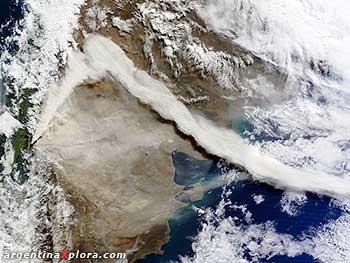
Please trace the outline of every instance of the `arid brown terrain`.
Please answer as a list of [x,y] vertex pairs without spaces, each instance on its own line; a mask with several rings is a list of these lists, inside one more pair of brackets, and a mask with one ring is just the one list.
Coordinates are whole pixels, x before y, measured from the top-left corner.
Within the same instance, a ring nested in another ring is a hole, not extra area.
[[[160,247],[169,239],[168,219],[183,204],[175,198],[183,189],[174,183],[174,169],[171,158],[172,152],[179,150],[199,158],[204,158],[201,150],[188,138],[180,133],[172,123],[164,120],[147,106],[143,105],[112,79],[105,79],[77,87],[57,110],[46,132],[35,144],[35,149],[49,157],[59,183],[64,188],[68,199],[75,209],[75,220],[72,226],[72,250],[105,252],[106,251],[127,252],[130,262],[151,253],[161,253]],[[264,66],[255,62],[252,56],[226,39],[205,29],[205,25],[192,9],[188,1],[169,3],[165,1],[130,1],[90,0],[81,10],[81,29],[76,34],[76,40],[81,50],[86,36],[91,33],[96,33],[106,36],[121,47],[138,68],[144,70],[154,77],[165,82],[172,93],[192,111],[215,121],[219,126],[232,127],[232,120],[239,117],[242,105],[256,104],[258,101],[244,99],[241,95],[239,80],[243,74],[247,77],[264,72]],[[196,188],[187,194],[197,198],[201,195],[200,188]],[[175,18],[160,18],[161,12],[172,13]],[[147,8],[159,13],[151,14],[141,11]],[[165,29],[157,28],[156,22],[164,25]],[[188,24],[190,31],[182,30]],[[199,50],[199,57],[193,54]],[[169,29],[170,24],[175,26]]]

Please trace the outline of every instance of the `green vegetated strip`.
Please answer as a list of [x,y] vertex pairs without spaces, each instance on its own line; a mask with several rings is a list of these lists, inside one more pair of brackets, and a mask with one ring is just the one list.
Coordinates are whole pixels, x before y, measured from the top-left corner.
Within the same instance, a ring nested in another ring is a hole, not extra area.
[[6,102],[7,106],[15,117],[24,125],[26,125],[28,121],[28,110],[34,105],[30,102],[30,98],[36,91],[36,89],[26,89],[22,90],[20,94],[16,94],[14,90],[15,90],[12,84],[12,80],[8,81],[7,82],[7,98]]
[[12,170],[11,175],[13,179],[20,183],[23,183],[28,177],[28,166],[29,162],[28,161],[24,156],[25,152],[29,150],[30,144],[30,138],[29,133],[26,129],[20,128],[22,129],[17,130],[13,136],[12,135],[11,142],[13,147],[14,153],[14,161],[12,165]]
[[[12,178],[15,176],[18,181],[23,182],[27,176],[28,168],[28,161],[24,157],[25,152],[30,149],[31,135],[27,128],[25,128],[29,120],[28,115],[28,111],[33,105],[30,101],[30,97],[35,93],[35,89],[25,89],[21,90],[17,94],[11,80],[6,81],[7,88],[7,92],[6,105],[16,119],[22,123],[24,127],[17,130],[10,138],[14,153],[14,161],[12,165]],[[5,152],[0,151],[1,157]],[[6,137],[4,142],[6,142]],[[1,172],[1,166],[0,169]]]
[[[32,89],[30,88],[19,90],[18,94],[13,85],[13,80],[7,79],[6,83],[7,87],[7,92],[6,104],[8,108],[16,119],[20,121],[24,127],[25,127],[29,120],[28,115],[29,109],[34,105],[30,102],[30,98],[36,91],[36,89]],[[25,128],[21,128],[15,132],[11,139],[13,147],[15,154],[15,159],[26,149],[30,146],[30,138],[31,136],[28,130]]]
[[25,150],[29,148],[30,144],[30,139],[28,135],[28,133],[25,129],[21,128],[22,129],[17,130],[15,134],[13,136],[11,140],[14,152],[14,161],[16,162],[18,158]]
[[[26,89],[21,91],[20,94],[16,94],[13,87],[12,82],[8,83],[7,101],[6,99],[7,106],[16,119],[20,121],[23,125],[25,127],[28,122],[28,112],[29,108],[33,106],[30,100],[31,95],[36,91],[32,89]],[[15,158],[20,154],[22,150],[26,149],[29,145],[29,140],[28,142],[30,136],[28,130],[23,128],[16,131],[12,138],[12,143],[15,153]]]
[[[5,153],[5,147],[6,139],[7,139],[5,135],[3,134],[1,134],[0,137],[0,159]],[[2,163],[0,161],[0,175],[4,169],[4,167]]]

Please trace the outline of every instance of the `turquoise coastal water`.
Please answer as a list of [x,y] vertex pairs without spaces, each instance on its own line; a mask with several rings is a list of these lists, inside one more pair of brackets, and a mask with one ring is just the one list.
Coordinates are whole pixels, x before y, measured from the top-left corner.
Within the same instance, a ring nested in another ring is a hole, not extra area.
[[[197,212],[198,208],[215,210],[223,199],[224,190],[231,192],[225,201],[240,206],[244,206],[252,215],[252,223],[257,224],[263,224],[267,222],[273,222],[277,233],[289,235],[298,240],[302,240],[310,234],[310,229],[314,229],[340,217],[343,212],[339,207],[333,205],[330,198],[317,196],[312,194],[307,194],[307,200],[300,209],[298,216],[292,216],[282,211],[280,203],[284,192],[268,185],[245,180],[231,183],[225,187],[218,187],[205,192],[203,199],[199,201],[187,204],[187,206],[176,211],[169,223],[171,229],[169,242],[162,247],[164,255],[149,255],[145,259],[136,261],[139,263],[152,263],[181,262],[181,257],[185,256],[191,258],[194,254],[192,245],[196,237],[201,230],[205,222],[202,215]],[[182,185],[189,186],[197,182],[204,183],[222,175],[222,169],[219,169],[219,160],[206,161],[198,160],[183,153],[177,152],[173,156],[176,173],[175,180]],[[259,263],[285,263],[289,262],[294,263],[315,263],[320,261],[305,253],[293,257],[289,257],[285,255],[276,255],[272,257],[260,260]],[[226,207],[224,217],[235,217],[241,220],[243,227],[247,227],[250,225],[244,219],[247,215],[240,210],[227,208]],[[263,202],[257,204],[254,200],[253,196],[264,196]],[[248,253],[245,257],[248,260],[252,260]],[[244,130],[242,123],[238,128]]]

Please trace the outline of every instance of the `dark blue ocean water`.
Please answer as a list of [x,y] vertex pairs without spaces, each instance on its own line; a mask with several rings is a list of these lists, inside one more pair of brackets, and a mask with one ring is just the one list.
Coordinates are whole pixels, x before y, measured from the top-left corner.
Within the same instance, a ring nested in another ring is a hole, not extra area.
[[[264,223],[270,221],[274,223],[275,228],[278,233],[292,235],[296,240],[300,240],[304,234],[310,234],[310,229],[315,228],[327,223],[331,220],[337,219],[343,212],[340,208],[336,207],[328,197],[323,197],[311,194],[307,194],[307,201],[299,210],[298,216],[291,216],[281,210],[281,202],[283,192],[268,185],[246,180],[232,183],[226,190],[232,191],[227,200],[237,205],[245,205],[248,210],[252,213],[252,223],[257,224]],[[164,263],[172,261],[178,261],[180,256],[193,256],[192,244],[193,240],[200,230],[203,218],[192,209],[192,206],[203,208],[212,208],[214,211],[222,199],[223,187],[219,187],[206,192],[203,200],[188,205],[184,208],[178,210],[169,222],[170,228],[171,229],[169,242],[162,247],[164,255],[150,255],[145,258],[137,263]],[[177,154],[173,155],[173,161],[175,168],[175,182],[180,185],[190,185],[196,182],[203,182],[222,175],[220,169],[214,168],[218,164],[218,160],[208,161],[197,160],[184,154]],[[275,256],[267,260],[262,260],[258,263],[318,263],[318,261],[309,255],[303,254],[292,258],[285,256]],[[243,118],[233,122],[233,129],[243,137],[254,133],[254,127],[246,120]],[[260,134],[254,137],[256,141],[267,141],[284,140],[288,139],[288,135],[284,135],[273,137],[267,134]],[[237,210],[231,209],[225,210],[225,217],[238,217],[244,222],[244,214]],[[256,204],[251,195],[263,195],[265,200],[260,204]],[[248,254],[245,258],[249,260]]]
[[23,16],[23,5],[22,0],[18,1],[14,0],[1,0],[0,3],[0,29],[1,27],[0,34],[0,50],[4,46],[6,37],[7,37],[13,34],[13,31],[16,24]]
[[[303,233],[307,233],[311,228],[320,226],[326,223],[330,220],[337,219],[342,213],[341,209],[331,204],[331,199],[326,197],[322,197],[311,194],[307,194],[307,202],[299,210],[299,216],[291,216],[286,213],[282,212],[280,203],[283,192],[265,184],[245,180],[234,183],[228,188],[232,190],[229,200],[238,205],[245,205],[252,214],[253,223],[257,224],[269,221],[273,222],[278,233],[289,234],[299,240]],[[162,263],[179,260],[179,255],[193,256],[192,246],[191,248],[193,238],[197,235],[201,227],[202,218],[191,208],[194,205],[201,208],[211,208],[215,209],[221,200],[223,188],[219,187],[207,192],[206,191],[204,198],[200,201],[188,205],[184,208],[178,210],[169,222],[171,230],[171,237],[169,242],[162,247],[164,251],[164,255],[149,255],[145,259],[137,261],[139,263]],[[176,172],[176,176],[190,183],[194,183],[188,176],[188,174],[200,181],[210,180],[213,176],[213,172],[220,176],[220,170],[213,167],[217,164],[217,160],[213,160],[212,163],[194,159],[192,156],[189,161],[185,155],[174,157],[173,155]],[[266,260],[262,260],[261,263],[318,263],[309,255],[303,254],[293,258],[285,256],[276,256]],[[244,215],[239,211],[232,209],[227,209],[225,216],[235,216],[243,219]],[[259,194],[264,196],[265,200],[261,204],[257,205],[251,196]],[[193,174],[197,172],[197,177]],[[179,179],[175,179],[179,184]]]
[[[261,184],[246,180],[236,183],[231,187],[232,193],[229,198],[233,203],[246,205],[248,210],[253,214],[253,223],[263,223],[267,221],[273,221],[278,232],[289,234],[297,238],[311,227],[316,227],[328,222],[330,220],[338,218],[342,212],[339,208],[330,204],[331,200],[329,198],[308,194],[308,199],[306,203],[300,210],[300,215],[293,217],[281,212],[280,202],[283,192],[265,184]],[[202,218],[192,209],[194,205],[198,207],[205,208],[210,207],[215,209],[218,204],[221,200],[223,188],[219,187],[205,193],[204,198],[200,201],[190,203],[185,207],[177,211],[169,222],[171,230],[171,237],[168,243],[163,246],[164,254],[147,256],[144,260],[140,260],[137,262],[150,263],[177,261],[180,255],[185,256],[193,256],[192,246],[192,238],[196,236],[201,227]],[[203,183],[221,175],[220,169],[217,168],[218,160],[207,161],[199,160],[185,154],[179,152],[173,155],[173,160],[176,171],[175,180],[177,184],[188,187],[197,182]],[[0,52],[5,43],[5,38],[12,34],[14,26],[23,17],[23,9],[20,1],[8,0],[0,0],[0,25],[2,25],[0,32]],[[286,263],[290,262],[297,263],[318,263],[311,256],[303,254],[303,255],[293,258],[282,256],[274,257],[260,263]],[[243,135],[245,130],[251,132],[253,128],[247,121],[239,121],[234,124],[234,129]],[[254,194],[260,194],[265,197],[265,201],[258,206],[251,197]],[[243,217],[243,215],[237,211],[228,209],[225,216],[232,216]],[[262,135],[256,139],[267,140],[272,140],[277,139]]]
[[[5,50],[9,51],[10,54],[14,54],[18,48],[15,41],[8,41],[10,36],[14,36],[15,32],[16,25],[19,25],[19,21],[23,18],[24,11],[23,4],[22,0],[0,0],[0,57],[3,51]],[[6,87],[3,82],[4,77],[0,68],[0,109],[5,105],[6,95],[5,96],[6,91]]]

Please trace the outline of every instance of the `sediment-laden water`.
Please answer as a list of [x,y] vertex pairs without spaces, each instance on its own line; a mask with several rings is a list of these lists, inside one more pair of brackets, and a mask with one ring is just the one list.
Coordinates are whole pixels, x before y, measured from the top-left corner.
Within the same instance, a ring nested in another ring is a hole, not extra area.
[[[345,0],[325,1],[288,0],[282,1],[219,0],[197,1],[192,9],[204,22],[209,30],[235,45],[239,46],[252,56],[245,57],[245,64],[250,65],[253,56],[265,67],[257,73],[249,67],[243,75],[251,77],[242,82],[240,99],[252,99],[260,101],[255,105],[241,106],[240,113],[226,112],[226,116],[232,116],[232,129],[217,127],[214,116],[209,120],[188,109],[183,98],[169,91],[162,78],[156,79],[137,69],[119,46],[104,37],[86,34],[85,54],[77,50],[73,33],[77,28],[82,0],[66,1],[29,1],[0,2],[0,42],[1,62],[0,101],[1,105],[0,128],[2,133],[0,154],[2,179],[0,186],[0,247],[26,251],[36,250],[51,240],[49,247],[57,246],[49,235],[61,233],[54,218],[66,226],[73,208],[63,199],[62,189],[55,187],[45,173],[42,160],[33,159],[30,143],[35,142],[44,134],[55,113],[76,86],[87,80],[98,80],[108,76],[119,82],[129,93],[148,105],[163,118],[174,122],[179,130],[190,137],[209,153],[218,156],[216,160],[199,160],[180,152],[173,153],[175,183],[187,189],[199,184],[206,190],[202,200],[196,201],[184,200],[186,207],[179,209],[169,221],[171,239],[163,247],[164,255],[151,255],[138,262],[212,262],[259,263],[286,262],[331,263],[346,262],[350,257],[350,218],[347,199],[350,192],[350,125],[349,60],[350,6]],[[192,60],[216,77],[218,85],[212,88],[230,88],[237,79],[228,55],[212,54],[197,42],[186,48],[187,60]],[[181,5],[178,16],[152,8],[149,12],[153,27],[166,36],[174,29],[167,23],[181,18],[189,10]],[[62,205],[57,207],[68,212],[61,217],[47,217],[49,193],[55,192]],[[162,53],[173,65],[177,63],[174,54],[181,45],[171,38],[164,37]],[[102,9],[92,13],[101,23],[90,23],[96,30],[105,23],[108,12]],[[122,28],[125,35],[131,31],[133,22],[114,19],[115,27]],[[272,84],[268,76],[284,75]],[[224,159],[241,166],[237,168],[225,164]],[[148,11],[146,3],[139,9]],[[61,70],[68,65],[63,77]],[[187,24],[182,24],[179,28],[187,28]]]

